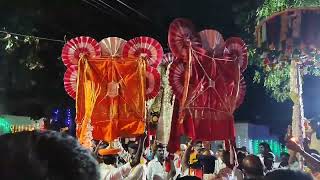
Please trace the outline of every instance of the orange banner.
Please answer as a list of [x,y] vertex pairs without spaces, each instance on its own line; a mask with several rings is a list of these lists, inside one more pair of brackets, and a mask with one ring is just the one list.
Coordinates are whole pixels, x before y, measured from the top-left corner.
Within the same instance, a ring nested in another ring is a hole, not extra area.
[[119,137],[134,137],[144,133],[145,127],[145,88],[146,66],[145,61],[131,58],[96,58],[88,60],[84,58],[80,60],[78,67],[78,83],[76,103],[76,108],[77,112],[76,116],[77,128],[77,135],[80,140],[84,137],[88,130],[87,127],[89,123],[93,128],[92,133],[93,139],[98,140],[111,141]]

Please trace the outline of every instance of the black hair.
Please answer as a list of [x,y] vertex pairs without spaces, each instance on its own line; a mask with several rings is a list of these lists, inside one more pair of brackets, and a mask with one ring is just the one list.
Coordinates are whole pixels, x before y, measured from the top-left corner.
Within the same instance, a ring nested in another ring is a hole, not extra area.
[[105,155],[107,156],[102,156],[103,162],[108,165],[112,165],[116,164],[117,160],[117,156],[115,155]]
[[285,156],[289,158],[290,157],[289,153],[285,152],[281,152],[280,157]]
[[88,150],[84,149],[74,138],[68,135],[52,131],[41,132],[37,131],[30,131],[28,132],[22,132],[11,134],[7,134],[0,136],[0,179],[6,179],[23,180],[27,179],[38,180],[68,180],[72,179],[83,180],[99,180],[99,172],[97,162]]
[[198,144],[202,144],[202,141],[196,141],[195,144],[197,145]]
[[178,180],[201,180],[201,178],[194,176],[183,176],[185,177],[180,177],[176,179]]
[[241,171],[243,169],[242,162],[243,160],[246,156],[246,154],[240,151],[237,153],[237,157],[239,165],[238,167]]
[[278,169],[273,171],[272,171],[268,173],[265,177],[265,180],[299,180],[313,180],[312,176],[301,171],[296,171],[285,169]]
[[[246,174],[249,175],[258,177],[259,176],[263,176],[263,166],[261,161],[259,157],[254,155],[247,155],[242,162],[243,169]],[[247,162],[250,161],[250,163]]]
[[155,145],[154,147],[154,151],[155,153],[158,149],[162,149],[166,147],[162,144],[160,143],[159,143]]
[[259,145],[259,146],[263,146],[265,150],[265,153],[272,152],[269,144],[265,142],[261,142]]
[[221,148],[220,148],[216,151],[219,152],[224,153],[225,150]]
[[233,168],[231,164],[230,163],[230,151],[223,151],[222,160],[226,165],[228,167],[232,169]]
[[138,149],[139,145],[134,143],[135,142],[132,142],[128,143],[128,148],[134,149]]

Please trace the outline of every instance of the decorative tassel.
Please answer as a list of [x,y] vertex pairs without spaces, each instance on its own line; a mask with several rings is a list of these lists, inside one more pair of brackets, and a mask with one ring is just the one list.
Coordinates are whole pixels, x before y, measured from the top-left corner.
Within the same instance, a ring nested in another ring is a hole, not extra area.
[[[91,150],[93,149],[92,139],[93,140],[92,134],[93,128],[91,124],[91,119],[92,113],[94,109],[95,104],[99,94],[100,94],[101,88],[99,85],[95,85],[94,82],[90,81],[89,82],[85,82],[85,84],[84,88],[86,100],[85,101],[85,112],[84,119],[82,120],[80,136],[79,137],[79,142],[85,147]],[[88,67],[87,61],[86,64],[85,69]]]

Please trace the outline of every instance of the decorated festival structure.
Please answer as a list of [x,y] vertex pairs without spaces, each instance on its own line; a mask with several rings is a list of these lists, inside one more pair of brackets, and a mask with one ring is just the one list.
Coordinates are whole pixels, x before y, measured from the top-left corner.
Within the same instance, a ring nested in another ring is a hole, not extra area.
[[197,33],[192,23],[186,19],[176,19],[170,24],[168,38],[169,46],[173,54],[177,59],[171,64],[169,76],[169,81],[177,100],[175,101],[172,122],[172,130],[170,136],[169,146],[168,150],[173,152],[178,149],[179,137],[184,134],[192,138],[206,141],[223,140],[229,140],[234,141],[235,136],[233,111],[242,103],[245,93],[245,83],[242,74],[245,70],[248,62],[247,53],[247,49],[244,42],[239,38],[229,38],[226,42],[218,31],[210,29]]
[[184,134],[194,139],[209,141],[220,140],[235,140],[234,120],[233,111],[240,106],[244,99],[246,86],[242,74],[248,65],[247,49],[245,43],[239,38],[230,38],[225,41],[220,33],[215,30],[208,29],[197,33],[189,19],[177,19],[170,23],[168,41],[171,52],[163,54],[163,50],[159,42],[149,37],[137,37],[127,41],[117,37],[108,37],[98,42],[92,38],[83,36],[72,39],[66,43],[62,51],[62,60],[67,68],[64,78],[65,89],[70,96],[76,100],[76,112],[77,136],[81,144],[88,148],[92,148],[92,140],[101,140],[111,142],[119,138],[131,138],[142,134],[147,130],[149,136],[164,144],[168,144],[168,150],[174,152],[180,144],[180,136]]
[[[277,101],[283,101],[290,98],[294,103],[292,117],[292,134],[298,142],[302,145],[306,132],[307,122],[304,116],[302,93],[303,76],[306,75],[320,76],[319,30],[320,26],[318,22],[320,15],[319,1],[312,4],[302,1],[297,1],[299,3],[278,7],[278,12],[264,13],[265,18],[260,20],[256,29],[256,37],[258,48],[258,54],[263,55],[258,59],[262,59],[260,66],[262,70],[264,78],[264,84],[268,90],[271,90],[271,94]],[[266,9],[270,10],[270,4],[266,3],[259,12],[265,12]],[[311,6],[316,6],[307,8],[304,6]]]
[[110,142],[120,137],[134,137],[144,133],[145,129],[146,111],[146,100],[152,98],[157,95],[160,85],[160,76],[156,68],[160,64],[163,52],[161,45],[155,40],[149,37],[139,37],[132,39],[127,42],[121,38],[113,37],[103,39],[100,43],[89,37],[78,37],[67,42],[62,51],[62,59],[64,63],[68,68],[65,74],[64,81],[66,90],[70,96],[76,99],[76,111],[77,135],[81,144],[89,148],[92,147],[92,139]]
[[317,20],[320,18],[320,8],[297,8],[295,9],[288,9],[274,14],[259,23],[256,29],[256,35],[258,46],[262,53],[264,71],[268,74],[273,71],[283,72],[283,76],[291,80],[289,81],[284,81],[285,78],[278,79],[279,86],[282,86],[282,94],[284,99],[290,97],[294,104],[292,118],[292,134],[299,142],[301,145],[305,135],[305,123],[302,94],[302,88],[303,76],[307,74],[319,76],[320,61],[319,48],[319,28],[320,26]]

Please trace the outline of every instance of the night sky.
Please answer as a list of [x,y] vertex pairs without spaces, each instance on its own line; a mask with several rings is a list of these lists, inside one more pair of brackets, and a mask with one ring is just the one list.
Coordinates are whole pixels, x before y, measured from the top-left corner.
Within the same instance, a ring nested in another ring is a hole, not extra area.
[[[174,18],[183,17],[191,19],[199,31],[206,28],[212,28],[221,32],[225,39],[231,36],[242,36],[244,29],[236,23],[238,15],[234,10],[238,7],[243,6],[252,6],[252,9],[256,8],[256,0],[197,0],[121,0],[126,4],[143,14],[143,15],[136,13],[116,0],[55,0],[51,1],[37,0],[29,0],[24,2],[20,0],[1,0],[0,5],[0,27],[7,27],[7,31],[18,32],[25,31],[27,34],[28,28],[23,29],[22,26],[33,27],[38,30],[32,33],[38,36],[42,36],[57,39],[63,39],[66,34],[67,40],[76,36],[85,35],[90,36],[98,40],[111,36],[117,36],[127,40],[137,36],[144,35],[152,37],[160,41],[165,50],[168,50],[167,45],[167,31],[170,23]],[[283,134],[284,130],[291,120],[292,106],[291,102],[278,103],[269,97],[262,86],[252,83],[254,69],[250,66],[245,73],[245,77],[247,84],[247,94],[244,103],[236,113],[236,121],[246,121],[256,123],[269,125],[273,133]],[[22,99],[28,96],[37,96],[35,92],[46,99],[44,106],[53,106],[49,103],[71,105],[73,105],[73,101],[64,93],[62,77],[64,70],[62,63],[57,59],[60,55],[63,44],[48,42],[43,42],[42,56],[47,58],[49,68],[35,77],[39,83],[33,92],[26,92]],[[319,114],[320,96],[320,79],[308,76],[304,78],[304,93],[305,115],[308,119]],[[22,108],[23,113],[28,114],[31,110]],[[108,3],[114,10],[102,3],[103,2]],[[58,84],[48,84],[48,82],[56,83]]]

